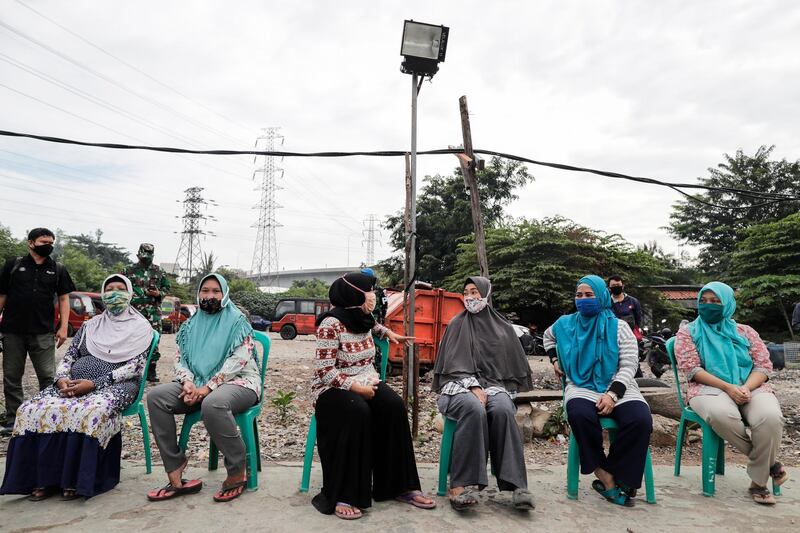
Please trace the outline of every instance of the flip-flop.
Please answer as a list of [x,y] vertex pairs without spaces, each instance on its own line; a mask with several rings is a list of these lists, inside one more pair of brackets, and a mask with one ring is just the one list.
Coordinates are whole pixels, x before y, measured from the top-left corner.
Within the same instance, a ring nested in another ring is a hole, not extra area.
[[197,493],[203,488],[203,483],[200,479],[188,480],[181,479],[182,486],[178,488],[169,483],[163,487],[149,492],[147,495],[148,500],[153,501],[162,501],[185,495]]
[[28,501],[35,502],[41,501],[49,498],[53,496],[59,492],[56,488],[50,487],[49,488],[45,487],[46,488],[37,488],[33,491],[42,491],[42,494],[38,495],[34,495],[33,493],[27,497]]
[[634,507],[634,502],[629,497],[628,495],[621,491],[619,487],[616,486],[610,489],[605,489],[605,485],[598,478],[591,483],[594,490],[595,490],[608,501],[617,505],[628,507]]
[[418,508],[425,509],[434,509],[436,506],[436,502],[432,501],[429,503],[425,503],[415,500],[416,497],[422,497],[432,499],[427,496],[420,490],[413,490],[400,495],[395,498],[398,501],[412,505]]
[[[75,489],[65,489],[62,493],[61,501],[71,501],[82,497],[83,496],[79,495]],[[72,494],[64,494],[64,492],[66,492],[68,491]]]
[[[224,483],[223,484],[221,490],[216,493],[213,498],[215,502],[228,502],[239,497],[244,493],[244,489],[247,484],[247,480],[243,480],[226,487]],[[231,495],[227,496],[223,495],[227,492],[233,491],[238,488],[242,488],[242,491],[235,492]]]
[[783,466],[781,462],[776,462],[770,469],[770,475],[773,480],[773,484],[776,486],[780,486],[786,482],[789,478],[788,472]]
[[339,518],[345,520],[354,520],[362,518],[363,512],[359,509],[349,504],[341,502],[337,502],[335,507],[345,507],[353,510],[357,512],[348,514],[340,512],[339,510],[335,510],[334,514]]
[[453,509],[460,512],[475,506],[479,503],[472,490],[471,489],[467,489],[458,495],[449,497],[449,501]]
[[630,498],[634,498],[637,494],[637,489],[633,488],[630,487],[625,484],[618,481],[617,480],[617,485],[621,491],[625,494]]

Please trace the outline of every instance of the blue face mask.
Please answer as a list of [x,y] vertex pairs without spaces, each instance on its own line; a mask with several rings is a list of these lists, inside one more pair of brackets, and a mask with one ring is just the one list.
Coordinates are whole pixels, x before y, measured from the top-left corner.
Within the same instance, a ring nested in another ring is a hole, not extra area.
[[582,316],[587,317],[591,317],[596,315],[601,311],[599,300],[595,297],[587,298],[575,299],[575,303],[578,311]]

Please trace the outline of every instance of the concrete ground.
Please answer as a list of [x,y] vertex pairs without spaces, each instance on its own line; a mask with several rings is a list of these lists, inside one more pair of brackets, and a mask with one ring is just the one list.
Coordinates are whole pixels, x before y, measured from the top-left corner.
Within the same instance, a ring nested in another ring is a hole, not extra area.
[[[310,504],[310,497],[320,489],[321,472],[317,463],[313,468],[311,494],[298,493],[301,467],[300,463],[266,463],[260,478],[260,489],[227,504],[213,503],[212,496],[224,479],[224,469],[211,472],[201,468],[191,468],[188,475],[202,478],[206,485],[201,493],[163,502],[147,502],[146,491],[166,483],[161,465],[155,465],[153,475],[147,475],[141,462],[124,462],[120,484],[112,491],[89,500],[61,501],[56,497],[36,504],[18,496],[0,496],[0,532],[75,531],[81,532],[146,531],[190,532],[243,531],[289,532],[326,531],[385,531],[389,532],[498,531],[505,533],[536,530],[550,533],[579,531],[608,532],[712,531],[751,532],[757,530],[800,531],[800,484],[796,478],[784,484],[783,493],[774,507],[757,506],[746,494],[748,480],[743,467],[730,464],[726,476],[717,478],[717,497],[707,498],[700,493],[699,467],[685,466],[680,479],[673,476],[671,467],[659,466],[655,469],[657,504],[649,505],[639,496],[634,508],[621,508],[605,502],[590,487],[591,476],[582,476],[579,501],[567,500],[565,493],[565,468],[557,466],[528,469],[529,481],[537,502],[536,511],[522,514],[508,507],[506,494],[499,494],[490,488],[483,492],[481,505],[474,511],[464,514],[455,513],[444,498],[439,498],[439,507],[429,512],[396,502],[376,503],[361,520],[347,522],[318,513]],[[419,468],[424,490],[434,493],[437,476],[436,464],[420,464]]]

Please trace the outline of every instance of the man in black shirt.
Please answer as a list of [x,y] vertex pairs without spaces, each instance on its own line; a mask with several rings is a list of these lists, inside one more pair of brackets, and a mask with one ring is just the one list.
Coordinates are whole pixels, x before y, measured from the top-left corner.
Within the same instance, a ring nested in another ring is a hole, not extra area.
[[[4,336],[4,349],[2,366],[6,414],[6,423],[2,433],[9,433],[13,427],[17,409],[23,401],[22,379],[27,356],[30,356],[41,390],[54,383],[56,345],[61,346],[67,338],[69,311],[69,294],[75,287],[66,269],[49,257],[53,250],[54,234],[46,228],[38,228],[30,231],[28,237],[29,255],[8,259],[0,272],[0,310],[3,314],[0,330]],[[59,327],[54,336],[54,299],[57,295],[60,318]]]

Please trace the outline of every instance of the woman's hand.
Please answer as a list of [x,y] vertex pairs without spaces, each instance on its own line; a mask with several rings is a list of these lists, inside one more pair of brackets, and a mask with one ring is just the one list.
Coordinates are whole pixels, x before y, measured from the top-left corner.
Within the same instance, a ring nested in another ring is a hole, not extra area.
[[206,385],[199,388],[195,388],[193,392],[188,396],[188,402],[186,397],[184,400],[188,405],[192,405],[201,402],[207,396],[211,393],[211,389]]
[[191,405],[195,402],[191,401],[196,389],[195,384],[190,381],[186,381],[182,383],[182,391],[178,397],[183,399],[187,405]]
[[553,361],[553,365],[554,371],[558,379],[560,379],[565,376],[564,372],[561,369],[558,360],[554,360],[556,361]]
[[483,388],[479,387],[471,387],[470,390],[476,397],[480,401],[483,406],[485,406],[487,402],[487,396]]
[[62,392],[68,387],[68,385],[69,379],[65,378],[60,378],[56,381],[55,385],[57,390],[59,394],[63,396]]
[[601,395],[601,396],[596,403],[596,407],[598,411],[598,415],[602,416],[606,416],[610,414],[613,410],[615,405],[615,401],[613,399],[608,393]]
[[92,392],[95,388],[95,384],[90,380],[80,379],[78,380],[67,380],[66,387],[60,390],[60,395],[63,397],[79,397]]
[[374,381],[369,384],[363,384],[356,382],[351,385],[350,390],[361,396],[367,400],[372,399],[375,395],[378,385],[378,381]]
[[404,343],[409,346],[413,344],[415,337],[406,336],[400,335],[390,330],[389,330],[387,334],[387,338],[394,343]]
[[751,397],[750,393],[742,390],[742,387],[739,387],[732,384],[728,384],[728,385],[724,390],[731,398],[737,405],[743,405],[749,402]]

